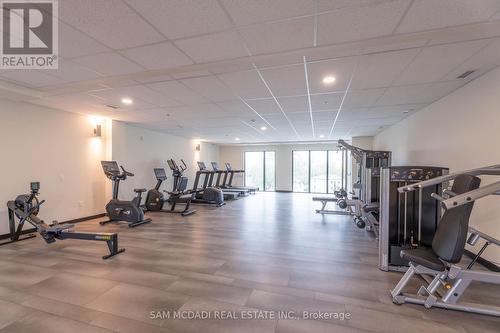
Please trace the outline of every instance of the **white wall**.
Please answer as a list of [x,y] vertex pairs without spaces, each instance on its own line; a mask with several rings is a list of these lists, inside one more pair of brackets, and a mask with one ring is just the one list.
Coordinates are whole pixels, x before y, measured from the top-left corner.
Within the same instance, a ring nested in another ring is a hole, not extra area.
[[[196,151],[195,146],[199,142],[164,133],[146,129],[117,121],[113,121],[112,136],[112,159],[115,160],[129,171],[136,175],[128,179],[120,185],[120,198],[130,200],[134,195],[133,188],[144,188],[148,189],[153,188],[156,183],[154,175],[153,169],[157,167],[162,167],[166,169],[168,178],[167,182],[162,186],[162,189],[172,189],[172,181],[171,172],[167,164],[167,159],[174,158],[178,163],[182,157],[188,165],[188,169],[186,175],[189,179],[188,187],[192,187],[194,181],[195,173],[198,168],[196,162],[200,160],[207,163],[219,160],[219,149],[217,145],[201,142],[201,151]],[[111,196],[110,190],[107,196]]]
[[6,202],[15,198],[18,194],[29,193],[29,185],[31,181],[41,181],[40,198],[46,200],[39,216],[49,222],[56,220],[60,221],[102,213],[105,202],[105,186],[106,178],[103,176],[99,161],[106,156],[105,138],[94,138],[92,134],[94,124],[91,118],[25,103],[0,100],[0,144],[2,155],[2,163],[0,163],[0,181],[2,185],[0,196],[0,234],[8,233]]
[[[385,130],[374,138],[374,147],[378,149],[391,150],[393,154],[393,165],[432,165],[449,167],[451,171],[455,171],[500,163],[500,68],[497,69],[470,83],[446,97],[436,102],[401,122]],[[473,214],[471,223],[486,232],[500,239],[500,197],[492,196],[477,201]],[[500,262],[500,253],[492,254],[490,251],[489,256]]]

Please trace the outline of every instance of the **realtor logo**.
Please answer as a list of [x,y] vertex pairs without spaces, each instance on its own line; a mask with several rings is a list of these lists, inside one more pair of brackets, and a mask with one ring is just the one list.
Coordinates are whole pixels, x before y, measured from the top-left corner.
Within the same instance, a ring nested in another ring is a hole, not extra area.
[[4,69],[58,69],[58,25],[57,0],[0,0],[2,24],[1,43],[1,58],[0,67]]

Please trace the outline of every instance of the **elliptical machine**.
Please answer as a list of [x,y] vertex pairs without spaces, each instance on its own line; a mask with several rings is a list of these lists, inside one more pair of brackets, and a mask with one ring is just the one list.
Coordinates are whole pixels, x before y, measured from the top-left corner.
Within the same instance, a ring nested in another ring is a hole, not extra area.
[[142,193],[146,192],[146,189],[134,189],[134,191],[137,195],[131,201],[121,200],[118,199],[119,187],[120,180],[126,180],[128,176],[129,178],[135,175],[127,171],[121,166],[121,172],[116,161],[100,161],[106,177],[113,181],[113,197],[105,207],[109,220],[100,222],[101,225],[116,221],[123,221],[128,222],[129,229],[139,225],[151,222],[150,218],[144,218],[144,212],[141,206]]
[[[187,179],[185,176],[182,181],[177,180],[174,174],[174,186],[172,192],[164,190],[165,193],[169,194],[169,198],[165,199],[163,194],[160,190],[161,185],[167,178],[167,176],[164,168],[155,168],[154,171],[157,181],[155,188],[148,191],[146,198],[145,206],[147,211],[153,211],[169,213],[178,213],[184,216],[190,215],[196,212],[196,210],[190,210],[189,208],[192,200],[194,199],[195,193],[186,193]],[[178,203],[186,205],[182,211],[175,210],[176,205]],[[170,210],[164,210],[163,207],[167,201],[170,205]],[[170,166],[170,159],[169,161],[168,160]]]

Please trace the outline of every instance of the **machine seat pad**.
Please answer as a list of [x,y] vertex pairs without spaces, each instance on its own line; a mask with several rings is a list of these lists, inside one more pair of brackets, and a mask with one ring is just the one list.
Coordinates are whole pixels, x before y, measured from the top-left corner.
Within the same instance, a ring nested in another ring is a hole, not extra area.
[[377,203],[371,203],[373,204],[368,204],[364,206],[363,205],[363,210],[368,213],[374,212],[378,212],[379,208],[379,204]]
[[413,249],[402,250],[400,253],[401,258],[405,259],[415,264],[421,265],[427,268],[438,271],[445,271],[446,267],[431,248],[417,248]]
[[313,197],[312,200],[315,201],[322,201],[333,202],[337,202],[338,200],[337,198],[331,197]]
[[140,189],[134,189],[134,192],[137,193],[142,193],[148,191],[146,189],[142,188]]

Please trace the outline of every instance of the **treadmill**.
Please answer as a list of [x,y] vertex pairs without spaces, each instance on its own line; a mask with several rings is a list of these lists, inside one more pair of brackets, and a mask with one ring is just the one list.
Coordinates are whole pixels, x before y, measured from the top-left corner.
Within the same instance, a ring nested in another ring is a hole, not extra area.
[[[197,173],[200,173],[205,175],[205,177],[202,188],[204,189],[208,187],[208,188],[213,187],[217,188],[219,187],[213,186],[213,182],[214,176],[216,173],[216,171],[212,171],[208,170],[205,163],[201,161],[198,161],[197,164],[199,169]],[[239,192],[232,192],[221,189],[223,192],[224,200],[235,200],[239,199]]]
[[248,189],[243,188],[239,188],[227,187],[225,183],[227,178],[228,172],[227,170],[221,170],[217,162],[211,162],[212,167],[213,171],[217,174],[217,177],[215,182],[215,186],[222,189],[225,192],[231,192],[238,193],[240,197],[241,196],[248,196],[250,192]]
[[234,176],[237,173],[245,173],[245,170],[234,170],[231,165],[231,163],[227,162],[226,164],[225,162],[226,172],[223,182],[223,187],[230,188],[241,189],[245,189],[251,193],[255,194],[256,191],[260,191],[258,187],[240,186],[233,186],[232,184]]

